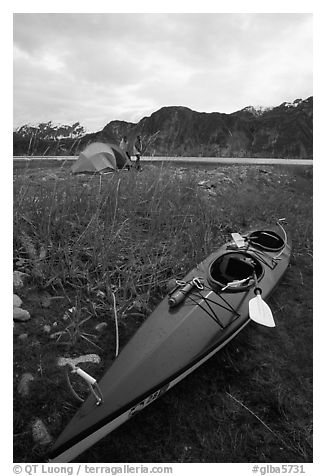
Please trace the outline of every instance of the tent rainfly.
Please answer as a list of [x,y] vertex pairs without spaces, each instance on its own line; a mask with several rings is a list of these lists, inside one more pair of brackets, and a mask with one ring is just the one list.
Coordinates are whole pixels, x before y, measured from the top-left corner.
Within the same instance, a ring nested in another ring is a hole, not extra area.
[[130,160],[124,151],[118,145],[98,142],[90,143],[80,154],[79,157],[72,166],[71,171],[74,173],[94,173],[98,172],[101,173],[120,169],[131,164]]

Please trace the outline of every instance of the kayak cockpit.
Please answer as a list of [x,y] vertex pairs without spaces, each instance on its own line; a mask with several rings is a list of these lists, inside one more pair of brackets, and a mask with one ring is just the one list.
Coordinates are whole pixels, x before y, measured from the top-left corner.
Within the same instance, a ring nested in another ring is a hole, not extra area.
[[243,251],[237,251],[235,252],[228,252],[215,259],[209,266],[208,280],[212,287],[221,291],[225,290],[235,292],[243,292],[252,286],[254,281],[254,273],[259,281],[262,278],[264,270],[260,261],[250,253]]
[[255,231],[251,233],[247,236],[247,240],[251,245],[262,249],[267,251],[276,252],[281,250],[285,245],[284,241],[276,232],[268,230],[269,231],[261,230],[259,231]]

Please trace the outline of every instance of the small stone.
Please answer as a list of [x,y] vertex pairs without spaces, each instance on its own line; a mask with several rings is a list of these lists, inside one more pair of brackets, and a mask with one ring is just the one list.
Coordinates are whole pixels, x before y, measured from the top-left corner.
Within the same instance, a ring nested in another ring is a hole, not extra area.
[[106,322],[102,322],[100,323],[95,326],[95,330],[99,332],[101,332],[106,328],[108,324]]
[[44,324],[43,329],[45,333],[50,333],[51,329],[51,326],[49,325],[45,325]]
[[39,419],[38,419],[34,421],[32,428],[32,432],[34,441],[40,445],[44,446],[49,444],[52,442],[52,438],[47,429],[44,423]]
[[13,295],[13,307],[20,307],[22,303],[22,300],[21,299],[18,295],[14,294]]
[[14,271],[13,274],[13,287],[15,291],[24,287],[24,284],[28,276],[27,274],[20,271]]
[[22,309],[18,307],[14,307],[13,310],[13,319],[16,321],[24,322],[30,319],[30,313],[26,310]]
[[24,373],[22,376],[20,381],[18,385],[18,393],[23,396],[27,396],[29,394],[29,390],[30,382],[34,380],[34,378],[32,374],[30,373]]
[[18,338],[19,340],[23,341],[27,339],[28,338],[28,334],[27,333],[23,333],[19,335]]

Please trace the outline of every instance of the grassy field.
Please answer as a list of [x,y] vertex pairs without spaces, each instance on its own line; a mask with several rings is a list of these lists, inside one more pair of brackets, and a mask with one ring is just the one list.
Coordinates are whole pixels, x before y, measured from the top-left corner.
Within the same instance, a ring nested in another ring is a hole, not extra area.
[[[63,368],[57,365],[58,358],[97,353],[103,362],[82,367],[98,378],[115,353],[114,299],[119,323],[121,348],[166,294],[169,279],[182,276],[229,238],[231,233],[244,231],[252,226],[274,224],[278,218],[286,218],[293,242],[293,254],[288,272],[269,302],[278,325],[274,330],[252,323],[226,347],[176,387],[81,456],[82,462],[312,462],[312,167],[278,166],[221,166],[209,169],[146,165],[142,174],[135,171],[99,176],[70,176],[67,167],[51,163],[46,166],[16,165],[14,173],[14,268],[29,274],[28,284],[20,294],[24,308],[31,312],[31,320],[14,326],[14,462],[46,462],[48,447],[35,444],[32,435],[32,424],[39,417],[55,440],[80,405],[69,390]],[[17,389],[24,373],[32,374],[28,395],[23,396]],[[94,328],[102,321],[108,325],[100,331]]]

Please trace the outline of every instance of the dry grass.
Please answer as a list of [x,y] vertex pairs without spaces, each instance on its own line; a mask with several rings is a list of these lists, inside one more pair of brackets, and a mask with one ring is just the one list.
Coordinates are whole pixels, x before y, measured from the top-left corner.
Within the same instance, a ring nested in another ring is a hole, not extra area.
[[[107,362],[115,356],[115,316],[119,321],[121,347],[126,342],[166,293],[166,284],[172,277],[181,276],[226,240],[231,232],[244,230],[258,224],[271,224],[281,217],[286,217],[294,244],[291,265],[282,283],[270,301],[278,326],[274,331],[251,325],[228,346],[179,385],[81,457],[81,461],[105,462],[165,462],[312,462],[312,177],[310,168],[242,166],[227,166],[216,169],[179,169],[175,167],[157,167],[148,165],[142,173],[124,172],[115,175],[77,177],[68,175],[66,168],[18,168],[14,174],[14,267],[28,273],[31,278],[21,297],[33,318],[25,324],[16,324],[14,334],[14,385],[16,390],[22,373],[29,372],[34,376],[29,396],[23,398],[14,390],[14,454],[16,462],[46,460],[46,449],[34,445],[31,434],[31,420],[42,418],[53,436],[57,436],[79,405],[69,391],[64,374],[56,363],[58,357],[97,353],[102,357],[102,365],[90,368],[99,377]],[[104,332],[98,333],[93,328],[102,321],[108,323]],[[209,191],[197,184],[204,179],[214,186]],[[29,333],[27,341],[18,339],[23,332]],[[69,319],[62,319],[68,309],[72,309]],[[50,326],[51,333],[44,332],[44,325]],[[55,339],[49,338],[52,333],[58,333]]]

